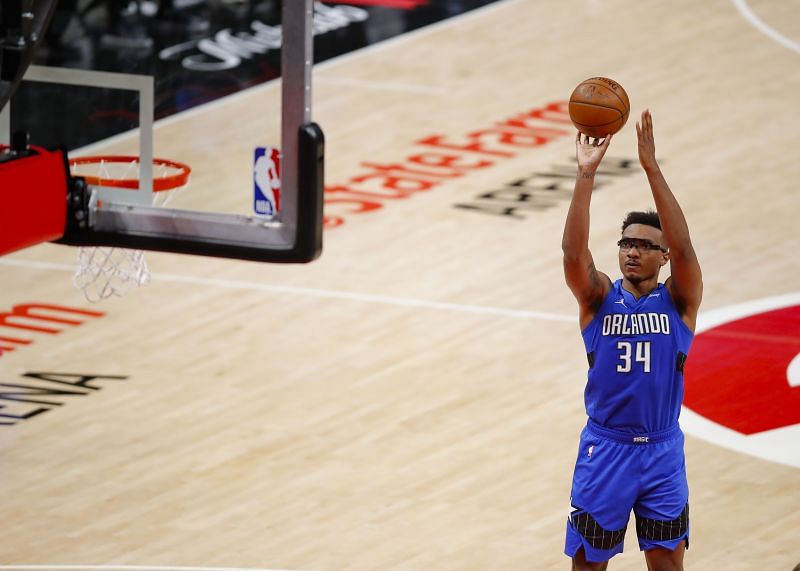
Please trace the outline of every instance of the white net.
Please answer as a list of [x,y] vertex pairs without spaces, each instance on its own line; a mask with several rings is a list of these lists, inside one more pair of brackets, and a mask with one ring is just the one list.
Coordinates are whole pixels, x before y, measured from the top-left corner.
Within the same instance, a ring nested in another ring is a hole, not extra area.
[[87,300],[94,303],[115,295],[120,296],[124,295],[132,289],[146,285],[150,280],[150,274],[143,251],[109,247],[79,247],[78,252],[78,266],[73,277],[74,285],[82,290]]
[[[114,296],[123,296],[133,289],[147,285],[150,281],[151,276],[143,251],[121,248],[99,247],[79,247],[78,252],[78,263],[73,279],[75,286],[83,291],[84,295],[88,301],[95,303]],[[105,179],[128,180],[138,180],[140,164],[137,158],[131,157],[128,161],[106,160],[70,165],[73,176],[91,176]],[[153,165],[153,180],[165,180],[185,168],[188,172],[188,167],[174,163],[155,159]],[[163,207],[188,185],[184,181],[180,186],[163,190],[153,193],[153,205]]]

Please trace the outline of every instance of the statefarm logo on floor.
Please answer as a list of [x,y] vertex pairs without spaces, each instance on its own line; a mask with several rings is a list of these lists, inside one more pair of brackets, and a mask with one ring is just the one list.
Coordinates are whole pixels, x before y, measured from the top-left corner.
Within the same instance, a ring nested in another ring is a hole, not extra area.
[[561,137],[575,134],[569,117],[567,101],[557,101],[523,112],[484,128],[459,136],[431,135],[413,142],[416,148],[401,161],[387,164],[361,163],[365,171],[349,179],[346,183],[325,187],[325,229],[331,229],[343,225],[349,217],[377,211],[392,201],[408,199],[418,193],[429,191],[440,185],[516,157],[522,152],[544,146]]
[[695,337],[686,366],[684,406],[681,416],[681,425],[688,434],[751,455],[800,468],[800,343],[800,292],[792,294],[759,300],[711,311],[700,316]]

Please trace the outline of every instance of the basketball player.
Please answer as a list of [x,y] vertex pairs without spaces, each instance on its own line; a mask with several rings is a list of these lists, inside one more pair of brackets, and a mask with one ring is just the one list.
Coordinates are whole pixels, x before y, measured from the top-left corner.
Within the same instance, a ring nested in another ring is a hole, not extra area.
[[[623,223],[618,256],[622,278],[612,282],[607,275],[596,269],[588,246],[590,202],[595,174],[612,139],[609,135],[602,143],[577,135],[578,173],[562,239],[566,282],[579,303],[579,321],[589,363],[585,400],[588,422],[582,432],[571,492],[571,511],[567,524],[565,553],[572,558],[572,569],[606,569],[608,560],[621,551],[631,509],[635,514],[639,548],[644,551],[649,571],[683,570],[683,555],[689,541],[688,494],[683,446],[685,440],[677,422],[683,395],[683,367],[691,344],[702,293],[701,270],[691,242],[686,220],[656,161],[651,113],[645,110],[636,125],[639,159],[649,182],[657,212],[629,212]],[[661,268],[670,263],[670,276],[663,284],[658,282]]]

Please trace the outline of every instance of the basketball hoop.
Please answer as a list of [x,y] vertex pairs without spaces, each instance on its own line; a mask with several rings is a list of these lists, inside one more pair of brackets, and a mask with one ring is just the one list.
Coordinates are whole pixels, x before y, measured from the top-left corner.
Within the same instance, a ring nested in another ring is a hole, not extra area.
[[[78,251],[78,264],[73,279],[75,286],[82,290],[87,300],[94,303],[115,295],[122,296],[135,287],[141,287],[150,282],[150,274],[143,251],[109,247],[80,247]],[[91,188],[119,188],[135,190],[139,188],[140,166],[139,157],[129,156],[108,155],[74,158],[69,159],[71,176],[83,177]],[[163,207],[188,186],[191,169],[188,165],[175,161],[153,158],[153,206]]]

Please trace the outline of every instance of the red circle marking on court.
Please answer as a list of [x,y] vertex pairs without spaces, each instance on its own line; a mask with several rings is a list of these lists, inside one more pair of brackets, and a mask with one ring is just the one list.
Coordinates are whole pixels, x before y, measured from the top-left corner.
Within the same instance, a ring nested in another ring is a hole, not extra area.
[[800,352],[800,304],[760,313],[719,325],[696,335],[686,366],[684,405],[705,418],[743,434],[749,435],[779,428],[800,424],[800,387],[790,385],[787,372],[790,363]]

